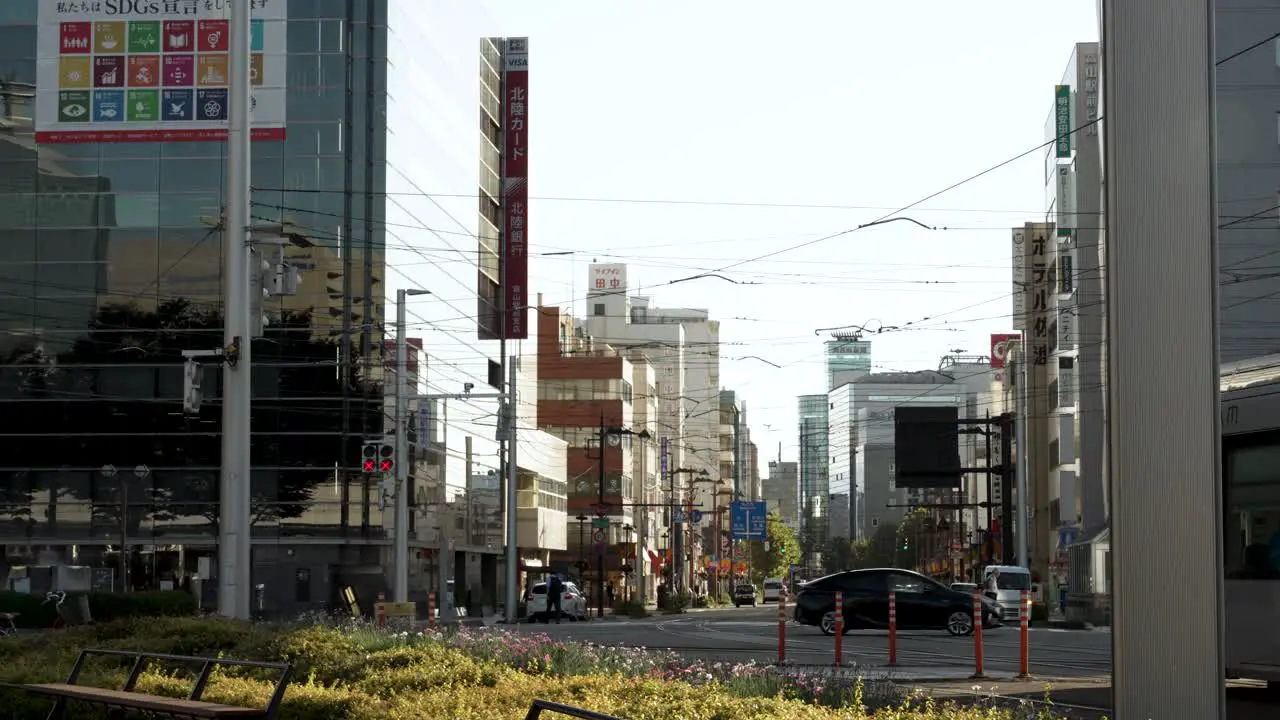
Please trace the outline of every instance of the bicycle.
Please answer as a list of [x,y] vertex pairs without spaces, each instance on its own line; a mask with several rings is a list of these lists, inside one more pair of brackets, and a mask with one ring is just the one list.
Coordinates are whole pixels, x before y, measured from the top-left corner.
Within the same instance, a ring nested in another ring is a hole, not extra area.
[[66,593],[59,591],[52,591],[47,593],[42,606],[50,603],[54,603],[55,615],[52,625],[52,629],[62,629],[68,626],[63,615],[62,606],[66,598]]

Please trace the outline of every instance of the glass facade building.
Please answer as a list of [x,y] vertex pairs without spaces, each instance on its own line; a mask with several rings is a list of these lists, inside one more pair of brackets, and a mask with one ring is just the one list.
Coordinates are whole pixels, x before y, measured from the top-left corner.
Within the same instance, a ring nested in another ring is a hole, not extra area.
[[[0,539],[6,565],[59,561],[118,567],[120,546],[130,547],[134,587],[197,571],[215,551],[220,441],[219,374],[216,364],[206,368],[200,413],[183,415],[183,350],[208,350],[221,346],[222,236],[217,224],[225,199],[226,144],[219,142],[122,142],[36,144],[37,0],[0,2],[0,445]],[[252,215],[254,224],[290,224],[313,245],[286,252],[303,272],[297,295],[267,301],[268,329],[253,345],[252,489],[255,539],[273,543],[330,538],[347,563],[378,563],[359,547],[384,542],[378,492],[358,471],[360,438],[382,433],[381,351],[385,272],[387,3],[370,0],[271,0],[287,3],[287,139],[252,144]],[[289,584],[292,602],[322,601],[328,572],[298,572],[316,580]],[[255,565],[271,562],[272,551],[255,549]],[[340,565],[336,555],[316,565]]]
[[872,368],[871,351],[871,342],[845,337],[838,337],[825,343],[825,359],[828,381],[827,390],[833,390],[871,372]]
[[819,564],[818,551],[826,537],[830,488],[828,457],[828,398],[825,393],[818,395],[804,395],[798,397],[799,434],[800,516],[801,544],[806,556],[806,564],[812,567]]

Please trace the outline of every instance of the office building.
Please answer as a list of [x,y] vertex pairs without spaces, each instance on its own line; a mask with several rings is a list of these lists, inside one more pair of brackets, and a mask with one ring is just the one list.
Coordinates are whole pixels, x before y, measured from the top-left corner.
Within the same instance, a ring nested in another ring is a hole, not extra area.
[[861,339],[860,333],[832,333],[833,339],[824,343],[827,378],[827,387],[829,391],[869,373],[872,371],[871,342]]
[[853,402],[855,386],[851,380],[833,388],[827,393],[828,421],[827,453],[831,492],[847,494],[853,520],[850,540],[862,540],[867,534],[861,519],[861,509],[865,500],[865,488],[859,485],[855,471],[858,442],[855,406]]
[[[592,341],[637,350],[655,367],[658,391],[657,435],[668,442],[668,468],[693,471],[676,484],[688,491],[691,476],[693,496],[683,495],[679,498],[710,509],[713,503],[713,489],[720,480],[719,322],[710,318],[707,310],[659,308],[647,297],[629,296],[626,264],[593,264],[588,268],[587,316],[580,327]],[[710,513],[703,513],[703,528],[710,527]]]
[[848,542],[852,535],[852,527],[850,509],[850,497],[848,493],[834,493],[829,496],[830,517],[829,530],[829,536],[832,540],[841,539]]
[[862,500],[851,523],[862,526],[862,537],[871,537],[885,523],[897,527],[910,504],[920,504],[926,499],[924,491],[898,487],[895,480],[895,411],[903,406],[962,406],[965,388],[957,386],[951,375],[931,370],[913,372],[872,373],[847,385],[848,390],[839,396],[843,404],[847,405],[852,424],[852,485],[862,489]]
[[[553,557],[552,569],[593,583],[597,578],[597,556],[601,554],[606,581],[621,591],[630,581],[623,567],[633,565],[641,578],[652,577],[651,561],[661,535],[658,516],[646,505],[661,502],[655,436],[657,428],[656,378],[652,366],[641,357],[634,362],[625,351],[577,335],[574,318],[555,307],[540,307],[537,319],[538,360],[537,425],[568,442],[568,475],[575,480],[569,489],[566,522],[573,526],[566,552]],[[596,527],[597,520],[604,520],[608,527]],[[654,583],[645,583],[646,595]]]
[[[0,486],[13,489],[1,511],[12,520],[0,532],[6,564],[29,563],[37,546],[62,561],[119,568],[121,546],[129,548],[131,587],[155,587],[161,577],[196,573],[215,581],[219,458],[219,368],[206,365],[203,410],[182,416],[182,350],[221,346],[222,235],[217,229],[225,197],[225,86],[218,40],[178,32],[153,38],[157,52],[136,54],[128,84],[151,83],[125,115],[117,90],[101,86],[125,82],[115,60],[100,63],[99,89],[84,89],[83,66],[125,32],[145,43],[153,20],[191,21],[191,17],[92,16],[93,5],[23,1],[2,3],[0,30],[0,261],[8,295],[0,299],[0,354],[37,394],[67,381],[78,393],[0,400],[0,435],[18,450],[0,472]],[[453,243],[477,230],[449,219],[474,217],[443,200],[425,198],[420,188],[473,185],[475,160],[461,161],[457,148],[475,146],[475,39],[495,31],[477,4],[346,3],[277,0],[259,7],[254,45],[255,98],[251,215],[264,234],[285,224],[311,245],[285,251],[303,275],[297,294],[265,302],[267,341],[254,343],[254,583],[262,583],[267,612],[291,613],[337,603],[339,587],[353,585],[362,602],[387,589],[391,560],[387,506],[379,479],[360,474],[360,441],[385,432],[385,294],[399,287],[428,287],[441,294],[416,303],[409,316],[415,324],[475,313],[469,305],[442,309],[457,269],[420,256],[391,230],[406,225],[454,229],[436,242]],[[430,340],[448,359],[421,363],[415,388],[457,391],[473,378],[445,331]],[[432,547],[414,526],[411,599],[425,599]],[[195,89],[184,51],[198,41],[214,43]],[[467,584],[482,584],[471,554],[461,545],[453,568]],[[83,22],[90,35],[58,37],[61,22]],[[169,75],[155,73],[165,55],[175,56]],[[466,484],[461,460],[448,476]],[[476,464],[498,469],[488,453]],[[423,102],[431,106],[433,122],[424,122]],[[222,13],[201,3],[197,13]]]
[[821,566],[818,550],[825,539],[828,515],[827,504],[829,493],[828,420],[828,400],[826,394],[798,396],[799,436],[799,493],[800,541],[805,557],[801,560],[810,568],[816,568]]
[[1062,79],[1054,90],[1054,100],[1045,129],[1045,141],[1052,141],[1045,153],[1046,222],[1054,224],[1054,238],[1047,249],[1050,286],[1045,298],[1050,309],[1049,355],[1045,364],[1048,376],[1048,424],[1049,462],[1047,521],[1049,565],[1055,584],[1066,584],[1069,572],[1069,545],[1101,534],[1107,526],[1106,474],[1104,447],[1106,432],[1102,339],[1104,323],[1100,245],[1102,182],[1100,126],[1093,124],[1059,141],[1059,127],[1077,128],[1099,118],[1101,60],[1098,43],[1079,43],[1074,47]]
[[[93,26],[95,35],[59,38],[59,23],[97,20],[91,9],[56,3],[6,2],[0,16],[0,229],[6,297],[0,301],[0,349],[13,376],[29,378],[27,394],[0,400],[0,434],[11,451],[0,479],[8,494],[0,536],[6,564],[27,564],[38,546],[65,562],[119,569],[124,546],[131,588],[157,588],[160,578],[199,573],[208,579],[216,565],[219,458],[218,368],[206,368],[203,410],[182,416],[182,349],[214,349],[222,344],[220,288],[225,149],[216,129],[225,119],[225,83],[216,60],[207,61],[200,92],[207,101],[196,116],[190,77],[148,75],[164,54],[196,39],[179,33],[131,66],[130,82],[152,82],[126,118],[118,90],[85,90],[90,80],[123,87],[125,67],[103,61],[101,77],[81,72],[141,16],[114,16]],[[378,372],[381,364],[385,235],[382,224],[362,220],[383,215],[384,127],[386,7],[371,3],[352,18],[345,6],[297,2],[268,4],[258,14],[267,51],[255,53],[255,103],[251,214],[256,225],[291,224],[310,239],[311,270],[290,305],[269,307],[268,342],[254,343],[254,582],[263,584],[267,611],[292,612],[338,601],[337,588],[349,583],[365,598],[386,585],[380,574],[391,558],[376,481],[359,473],[360,439],[383,433],[383,393],[357,367]],[[358,93],[346,87],[349,66],[362,84]],[[291,442],[277,443],[270,432],[288,428]],[[354,24],[362,29],[347,38],[338,29]],[[78,392],[49,394],[63,382]]]
[[[1057,529],[1061,521],[1060,482],[1063,475],[1063,458],[1074,458],[1074,414],[1052,411],[1065,399],[1062,380],[1070,378],[1070,367],[1063,375],[1056,349],[1061,321],[1073,322],[1070,313],[1058,314],[1059,287],[1054,269],[1058,245],[1053,223],[1028,223],[1012,229],[1013,269],[1013,326],[1024,334],[1010,371],[1004,373],[1004,384],[1012,389],[1023,382],[1021,364],[1025,363],[1026,418],[1028,511],[1028,537],[1015,540],[1026,543],[1032,571],[1046,578],[1059,542]],[[1074,472],[1067,470],[1068,481],[1074,483]],[[1068,443],[1067,452],[1063,454],[1063,441]],[[1006,407],[1017,407],[1015,402],[1007,402]]]
[[797,462],[779,461],[769,461],[769,476],[763,480],[763,494],[761,499],[765,502],[769,512],[778,514],[784,522],[795,531],[799,532],[799,466]]

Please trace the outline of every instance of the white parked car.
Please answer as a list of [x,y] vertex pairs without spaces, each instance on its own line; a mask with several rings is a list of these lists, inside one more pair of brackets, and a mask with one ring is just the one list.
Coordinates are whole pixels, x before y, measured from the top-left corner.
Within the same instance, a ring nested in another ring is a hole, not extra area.
[[[587,601],[581,591],[573,582],[563,580],[563,592],[561,602],[561,615],[571,620],[586,619],[588,615]],[[530,621],[536,621],[546,622],[551,619],[548,614],[547,591],[547,583],[541,582],[534,585],[526,596],[526,614]]]

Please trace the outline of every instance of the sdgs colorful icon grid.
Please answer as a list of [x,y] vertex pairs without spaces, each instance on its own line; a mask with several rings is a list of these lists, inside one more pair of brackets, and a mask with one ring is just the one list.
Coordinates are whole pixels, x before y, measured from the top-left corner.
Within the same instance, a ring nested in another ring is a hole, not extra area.
[[[229,59],[228,20],[199,20],[64,22],[59,25],[58,91],[57,124],[224,122],[227,118]],[[251,83],[260,87],[264,74],[263,21],[253,20],[251,42]]]

